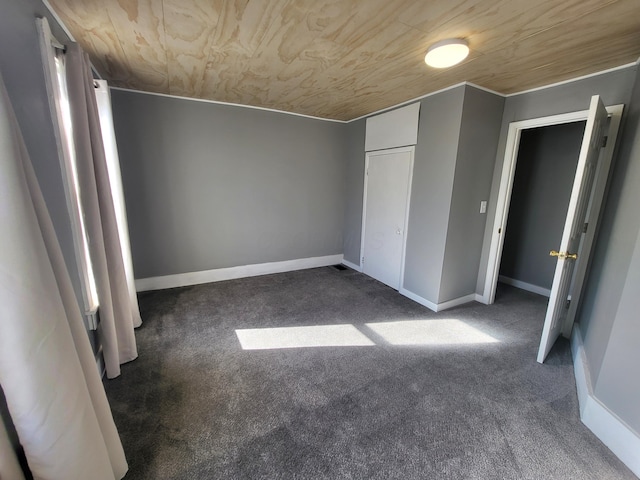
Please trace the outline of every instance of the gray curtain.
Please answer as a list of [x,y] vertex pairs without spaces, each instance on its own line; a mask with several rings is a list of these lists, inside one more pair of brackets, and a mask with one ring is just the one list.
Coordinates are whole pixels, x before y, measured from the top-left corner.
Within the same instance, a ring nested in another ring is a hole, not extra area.
[[120,364],[133,360],[138,356],[133,328],[142,324],[136,298],[130,296],[119,237],[115,209],[111,190],[90,65],[88,57],[76,43],[68,44],[65,60],[72,119],[80,193],[89,240],[89,249],[94,272],[99,300],[99,313],[100,323],[98,329],[99,338],[103,348],[107,376],[112,379],[120,374]]
[[[72,479],[114,480],[123,478],[128,467],[84,326],[82,317],[54,230],[3,83],[0,76],[0,230],[0,374],[0,384],[4,391],[9,411],[35,479],[67,480]],[[12,479],[5,470],[0,476]]]

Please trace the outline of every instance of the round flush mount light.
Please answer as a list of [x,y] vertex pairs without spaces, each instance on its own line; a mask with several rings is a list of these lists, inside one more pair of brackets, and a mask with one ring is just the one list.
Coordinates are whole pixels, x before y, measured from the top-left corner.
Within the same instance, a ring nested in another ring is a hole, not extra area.
[[469,49],[467,41],[463,39],[447,39],[435,43],[429,48],[425,57],[425,63],[430,66],[436,68],[445,68],[450,67],[459,63],[465,59],[469,53]]

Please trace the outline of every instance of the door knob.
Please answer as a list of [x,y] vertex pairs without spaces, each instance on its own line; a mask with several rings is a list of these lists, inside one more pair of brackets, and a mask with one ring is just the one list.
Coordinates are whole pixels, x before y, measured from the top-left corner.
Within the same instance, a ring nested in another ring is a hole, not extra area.
[[401,229],[397,229],[396,232],[397,235],[401,235],[402,234],[402,230]]
[[560,259],[570,259],[577,260],[578,256],[576,252],[572,254],[567,252],[560,252],[553,250],[551,250],[549,255],[553,257],[557,257]]

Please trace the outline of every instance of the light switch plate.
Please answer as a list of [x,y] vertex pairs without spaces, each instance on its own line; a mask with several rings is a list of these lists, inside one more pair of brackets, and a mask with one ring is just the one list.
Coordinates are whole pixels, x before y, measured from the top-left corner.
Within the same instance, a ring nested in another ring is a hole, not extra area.
[[482,214],[486,213],[487,203],[487,201],[481,201],[480,208],[480,213]]

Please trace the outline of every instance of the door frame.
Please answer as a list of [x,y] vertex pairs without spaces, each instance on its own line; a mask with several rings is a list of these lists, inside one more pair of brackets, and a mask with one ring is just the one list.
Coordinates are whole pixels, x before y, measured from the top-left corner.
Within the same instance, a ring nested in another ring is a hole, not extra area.
[[365,152],[364,186],[363,193],[363,205],[361,231],[360,256],[360,271],[364,272],[365,233],[368,183],[368,173],[370,157],[388,154],[409,152],[410,156],[409,175],[406,202],[406,207],[403,230],[401,261],[400,271],[399,286],[398,291],[402,290],[404,285],[405,262],[406,254],[406,247],[408,232],[408,224],[410,208],[410,203],[414,165],[415,149],[415,145]]
[[[510,123],[507,138],[496,209],[493,225],[483,295],[477,300],[485,304],[494,304],[504,241],[507,221],[514,180],[521,135],[523,130],[583,121],[587,120],[589,110],[582,110],[568,113],[525,120]],[[583,251],[590,253],[598,226],[598,222],[618,134],[624,105],[606,106],[610,121],[609,128],[606,134],[608,138],[606,147],[602,151],[594,186],[589,214],[589,224],[595,227],[588,229],[583,242]],[[574,314],[578,304],[587,269],[588,262],[579,262],[574,274],[575,278],[574,288],[577,295],[573,295],[571,306]]]

